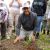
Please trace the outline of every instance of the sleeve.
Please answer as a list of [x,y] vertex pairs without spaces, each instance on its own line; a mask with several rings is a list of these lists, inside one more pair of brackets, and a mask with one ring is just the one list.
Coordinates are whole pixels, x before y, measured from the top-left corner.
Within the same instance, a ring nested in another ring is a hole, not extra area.
[[6,11],[6,15],[4,21],[7,21],[9,15],[7,14],[9,14],[7,9]]
[[16,34],[19,35],[20,34],[21,22],[21,17],[19,15],[18,22],[18,23],[16,27]]
[[34,17],[34,30],[33,31],[35,32],[37,24],[37,14],[35,12]]
[[9,11],[7,5],[3,5],[5,6],[5,9],[4,10],[6,15],[5,16],[4,22],[5,21],[7,21],[9,15]]
[[44,3],[43,8],[44,12],[43,13],[45,14],[47,7],[47,1],[44,0]]
[[37,22],[37,14],[35,13],[34,18],[35,26],[36,28]]
[[33,0],[31,7],[31,11],[34,12],[35,12],[34,5],[35,7],[34,2]]

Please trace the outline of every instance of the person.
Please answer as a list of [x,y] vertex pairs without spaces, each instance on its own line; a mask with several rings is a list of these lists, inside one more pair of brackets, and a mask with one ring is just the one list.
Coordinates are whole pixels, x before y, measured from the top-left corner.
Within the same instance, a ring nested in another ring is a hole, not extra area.
[[35,38],[33,34],[34,33],[34,29],[36,26],[36,21],[37,23],[36,19],[37,20],[36,16],[37,18],[37,14],[32,12],[31,13],[30,6],[27,2],[27,5],[26,3],[24,4],[22,10],[23,8],[23,13],[19,16],[18,21],[18,23],[16,27],[16,32],[18,35],[14,41],[14,45],[17,41],[23,40],[26,36],[28,36],[30,40],[31,38],[34,42],[35,40]]
[[47,19],[43,19],[41,31],[43,35],[44,33],[45,35],[46,31]]
[[50,10],[49,10],[47,19],[47,23],[46,27],[47,35],[49,35],[50,29]]
[[8,9],[5,3],[3,3],[5,2],[1,0],[0,3],[0,19],[1,31],[1,39],[4,39],[6,37],[6,33],[7,25],[8,13]]
[[45,15],[46,16],[44,20],[43,27],[43,34],[45,34],[47,30],[47,35],[49,34],[49,25],[48,27],[49,21],[49,16],[50,12],[49,14],[50,10],[50,0],[46,0],[49,1],[47,3],[47,7]]
[[43,20],[43,18],[45,14],[47,6],[47,0],[34,0],[32,4],[31,11],[37,13],[37,26],[35,30],[36,33],[37,31],[36,37],[39,37],[39,32],[41,32],[41,24]]
[[[19,2],[21,2],[23,7],[24,3],[28,3],[30,5],[30,9],[31,8],[33,0],[22,0]],[[21,6],[20,9],[20,14],[23,13],[22,8]]]
[[9,32],[8,30],[9,34],[9,38],[11,36],[12,32],[13,30],[13,33],[17,24],[18,19],[20,12],[20,7],[21,5],[20,0],[12,0],[12,1],[9,5],[9,30],[8,28]]

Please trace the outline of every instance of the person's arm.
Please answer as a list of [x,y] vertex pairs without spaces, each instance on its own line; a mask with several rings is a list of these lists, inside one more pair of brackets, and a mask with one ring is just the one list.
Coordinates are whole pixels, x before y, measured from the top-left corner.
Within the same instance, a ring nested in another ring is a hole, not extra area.
[[22,8],[22,4],[21,0],[17,0],[20,8],[21,6]]
[[34,17],[35,26],[36,28],[37,22],[37,14],[35,12]]
[[21,17],[19,15],[18,22],[18,23],[16,27],[16,34],[19,35],[20,34],[21,22]]
[[9,14],[7,9],[6,11],[6,15],[4,21],[7,21]]
[[9,11],[7,5],[4,5],[5,8],[3,13],[5,17],[4,20],[4,22],[7,21],[9,15]]
[[3,2],[1,2],[2,11],[1,16],[2,14],[2,22],[3,22],[7,21],[8,15],[8,9],[7,5]]
[[47,0],[44,0],[43,10],[44,12],[43,13],[45,14],[47,7]]
[[37,20],[37,15],[38,14],[34,13],[34,30],[32,31],[36,32]]
[[15,0],[12,0],[10,4],[8,5],[11,7],[14,1]]

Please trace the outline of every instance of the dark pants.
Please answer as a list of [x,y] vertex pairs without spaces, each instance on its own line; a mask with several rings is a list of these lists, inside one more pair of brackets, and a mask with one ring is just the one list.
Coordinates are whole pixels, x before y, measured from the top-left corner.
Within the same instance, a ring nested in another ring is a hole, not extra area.
[[6,35],[6,24],[4,23],[0,23],[1,27],[1,35],[3,39]]

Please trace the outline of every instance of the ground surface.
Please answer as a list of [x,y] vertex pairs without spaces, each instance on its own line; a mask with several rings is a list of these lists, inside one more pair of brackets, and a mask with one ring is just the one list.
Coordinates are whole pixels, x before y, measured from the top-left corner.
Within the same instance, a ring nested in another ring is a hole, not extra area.
[[[2,47],[0,47],[0,50],[24,50],[24,48],[21,41],[21,44],[20,42],[14,45],[13,42],[12,38],[11,40],[6,40],[2,41]],[[25,50],[26,50],[26,49],[25,48]]]
[[2,43],[2,47],[1,45],[0,50],[36,50],[36,48],[33,42],[32,44],[28,46],[23,45],[24,43],[23,44],[24,41],[17,42],[14,46],[13,41],[13,39],[9,39],[11,40],[3,40]]
[[[21,41],[14,45],[13,43],[14,39],[12,37],[10,40],[6,40],[6,39],[1,41],[2,43],[1,47],[0,45],[0,50],[50,50],[50,34],[49,36],[45,34],[46,35],[42,35],[42,33],[39,38],[39,39],[36,40],[36,42],[31,43],[29,41],[29,45],[26,45],[28,44],[23,41]],[[36,44],[35,45],[35,43],[36,43]],[[37,48],[37,46],[38,46],[38,47]]]

